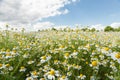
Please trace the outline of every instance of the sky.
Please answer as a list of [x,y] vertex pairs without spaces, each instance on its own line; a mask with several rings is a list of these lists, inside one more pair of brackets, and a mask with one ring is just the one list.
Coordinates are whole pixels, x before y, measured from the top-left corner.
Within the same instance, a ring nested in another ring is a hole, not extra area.
[[50,28],[54,26],[56,28],[63,28],[69,26],[73,28],[74,27],[77,25],[82,26],[88,26],[93,27],[98,29],[102,29],[106,26],[109,25],[113,27],[117,27],[120,26],[120,0],[11,0],[11,3],[10,0],[0,0],[0,29],[3,28],[4,28],[5,24],[9,24],[11,27],[24,28],[31,30],[36,30]]

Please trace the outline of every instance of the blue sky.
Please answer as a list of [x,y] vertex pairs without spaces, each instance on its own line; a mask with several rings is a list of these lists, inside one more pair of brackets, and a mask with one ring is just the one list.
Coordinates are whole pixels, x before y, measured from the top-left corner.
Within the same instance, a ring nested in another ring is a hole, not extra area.
[[10,0],[12,1],[6,0],[0,0],[0,27],[2,24],[2,26],[6,24],[6,23],[12,25],[10,26],[15,26],[19,27],[23,26],[24,28],[32,30],[36,30],[54,27],[58,28],[59,27],[63,27],[68,26],[73,27],[77,24],[81,24],[83,26],[88,26],[101,29],[108,25],[113,26],[111,27],[116,27],[120,26],[120,0]]
[[114,22],[120,22],[120,0],[80,0],[79,2],[71,4],[65,6],[64,8],[67,8],[69,11],[70,12],[64,15],[62,15],[51,17],[44,19],[42,20],[44,21],[48,21],[52,22],[57,25],[72,25],[77,24],[88,25],[101,24],[105,25],[109,25]]

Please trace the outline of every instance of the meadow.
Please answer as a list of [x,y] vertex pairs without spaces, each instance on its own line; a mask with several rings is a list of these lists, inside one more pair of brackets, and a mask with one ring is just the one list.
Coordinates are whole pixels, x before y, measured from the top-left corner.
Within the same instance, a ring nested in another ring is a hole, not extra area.
[[120,80],[120,32],[101,32],[103,31],[97,32],[88,32],[80,31],[76,29],[77,30],[73,30],[63,31],[59,30],[55,31],[56,30],[50,30],[35,32],[27,32],[23,31],[19,32],[14,32],[10,30],[8,30],[0,31],[0,80]]

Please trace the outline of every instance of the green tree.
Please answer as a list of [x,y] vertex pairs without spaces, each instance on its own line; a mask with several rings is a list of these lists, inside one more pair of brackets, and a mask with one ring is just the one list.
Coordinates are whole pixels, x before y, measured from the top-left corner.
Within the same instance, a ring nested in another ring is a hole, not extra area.
[[110,26],[106,26],[104,29],[105,32],[114,31],[114,30],[115,29]]
[[93,28],[92,27],[91,32],[95,32],[96,30],[97,29]]

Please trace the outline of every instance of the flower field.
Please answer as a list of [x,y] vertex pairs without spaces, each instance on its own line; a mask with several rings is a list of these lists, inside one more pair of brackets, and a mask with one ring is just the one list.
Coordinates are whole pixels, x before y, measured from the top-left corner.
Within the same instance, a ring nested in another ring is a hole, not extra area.
[[84,32],[75,30],[71,31],[54,31],[50,30],[46,31],[36,32],[26,33],[28,32],[14,32],[6,30],[7,31],[1,31],[0,34],[0,80],[120,80],[120,32]]

